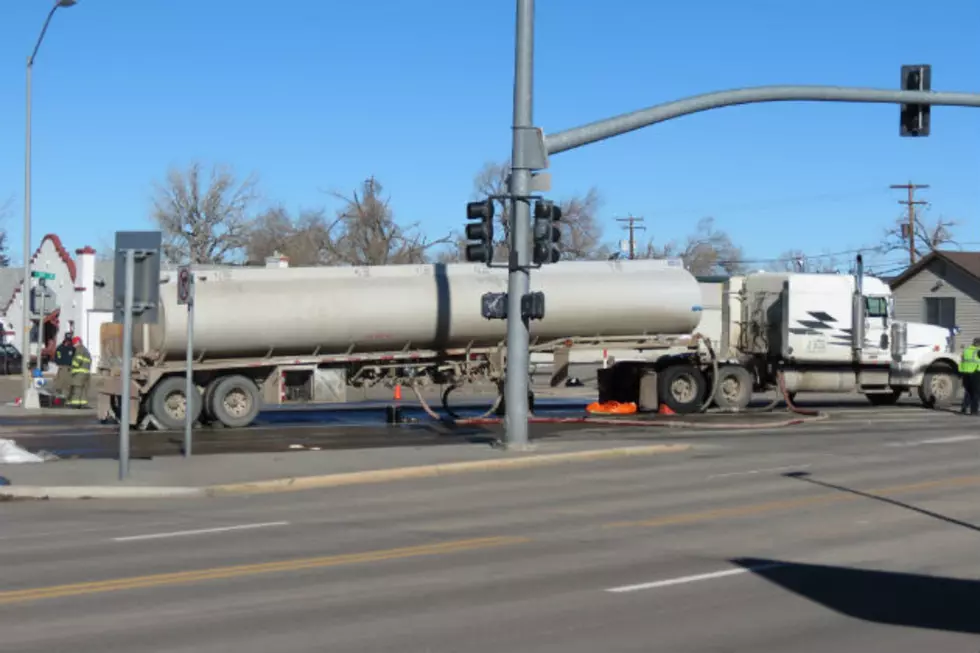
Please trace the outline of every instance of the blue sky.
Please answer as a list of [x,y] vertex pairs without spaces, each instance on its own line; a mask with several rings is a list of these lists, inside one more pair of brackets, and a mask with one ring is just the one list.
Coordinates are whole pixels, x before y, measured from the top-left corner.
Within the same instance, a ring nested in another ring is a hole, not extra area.
[[[513,64],[513,0],[279,0],[80,0],[75,7],[58,11],[42,46],[34,72],[34,236],[58,232],[70,248],[111,244],[114,230],[147,228],[152,185],[173,165],[227,163],[242,175],[255,172],[268,203],[281,202],[290,208],[334,206],[325,190],[348,192],[373,173],[383,182],[400,221],[421,222],[432,235],[461,226],[474,175],[484,162],[509,155]],[[893,105],[777,104],[729,108],[691,116],[552,157],[554,195],[565,196],[599,187],[607,240],[623,237],[614,218],[640,214],[656,243],[684,237],[702,216],[713,216],[753,258],[766,259],[792,247],[816,254],[874,243],[902,210],[893,183],[927,183],[932,214],[960,219],[959,239],[980,249],[980,138],[980,111],[934,107],[929,139],[898,138],[898,108]],[[934,90],[970,91],[980,84],[980,3],[963,0],[827,0],[817,3],[765,0],[665,2],[646,0],[537,0],[536,121],[547,133],[684,96],[739,86],[787,83],[897,87],[902,63],[931,63]],[[50,5],[48,0],[3,0],[0,24],[0,199],[12,196],[15,212],[6,222],[15,259],[20,259],[23,182],[24,64]],[[902,255],[877,257],[883,267]]]

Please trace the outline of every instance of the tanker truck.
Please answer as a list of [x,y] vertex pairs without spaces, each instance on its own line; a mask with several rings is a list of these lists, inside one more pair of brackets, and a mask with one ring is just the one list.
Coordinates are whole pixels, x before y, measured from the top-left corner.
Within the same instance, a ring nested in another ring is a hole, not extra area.
[[[630,351],[631,355],[597,371],[600,401],[636,402],[639,411],[653,411],[664,405],[683,415],[712,404],[730,410],[746,409],[754,392],[782,387],[791,399],[798,392],[860,392],[874,405],[894,404],[904,393],[916,391],[924,406],[948,405],[956,392],[957,360],[949,330],[936,326],[895,321],[890,288],[880,280],[862,275],[757,273],[728,278],[721,286],[718,301],[702,296],[703,288],[678,260],[562,262],[533,272],[530,289],[546,293],[545,317],[530,323],[530,352],[552,357],[551,386],[564,382],[573,353],[591,349]],[[483,293],[507,291],[506,271],[470,264],[329,268],[231,269],[203,272],[196,277],[193,378],[197,389],[190,404],[196,421],[240,428],[252,423],[262,406],[342,400],[345,387],[438,385],[451,389],[470,383],[502,384],[506,366],[506,322],[482,318],[480,307]],[[130,415],[133,425],[178,428],[184,423],[187,310],[177,304],[175,283],[162,284],[159,323],[134,327]],[[118,419],[121,396],[121,326],[104,325],[96,379],[100,418]],[[720,304],[721,319],[702,319],[705,305]]]
[[[619,361],[599,372],[599,401],[635,402],[642,411],[655,410],[661,401],[678,413],[691,413],[711,403],[726,409],[740,410],[748,406],[754,392],[782,388],[791,401],[798,392],[862,393],[874,405],[895,404],[904,393],[916,392],[922,404],[931,407],[948,405],[956,395],[958,360],[953,344],[954,332],[938,326],[894,320],[894,303],[889,286],[877,278],[864,276],[859,258],[856,275],[759,272],[730,278],[721,286],[722,320],[712,328],[699,328],[710,355],[701,350],[649,360],[642,355]],[[556,368],[562,368],[564,358],[556,361]]]
[[[241,428],[253,422],[262,406],[336,400],[346,387],[439,385],[448,388],[479,382],[502,384],[506,365],[506,322],[482,317],[481,298],[485,293],[507,291],[507,271],[476,264],[436,264],[379,266],[209,270],[196,273],[192,374],[196,391],[189,402],[185,399],[187,309],[177,304],[176,283],[161,283],[158,323],[134,326],[129,412],[133,426],[172,429],[182,426],[188,404],[196,421]],[[530,321],[531,352],[556,354],[584,348],[632,350],[650,365],[664,366],[672,357],[701,361],[704,355],[694,333],[701,319],[701,288],[679,259],[564,262],[533,271],[530,289],[544,292],[546,307],[543,319]],[[122,394],[122,326],[110,323],[101,329],[101,354],[93,383],[98,393],[98,413],[103,420],[119,419]],[[560,383],[560,371],[552,376],[552,384]]]

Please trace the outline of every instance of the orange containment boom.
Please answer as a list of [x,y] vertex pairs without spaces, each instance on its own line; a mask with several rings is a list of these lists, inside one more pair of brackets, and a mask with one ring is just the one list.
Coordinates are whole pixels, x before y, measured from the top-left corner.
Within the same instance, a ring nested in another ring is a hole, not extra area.
[[586,411],[591,414],[616,415],[622,415],[633,414],[637,412],[637,405],[632,402],[623,403],[616,401],[609,401],[604,403],[594,402],[586,406]]

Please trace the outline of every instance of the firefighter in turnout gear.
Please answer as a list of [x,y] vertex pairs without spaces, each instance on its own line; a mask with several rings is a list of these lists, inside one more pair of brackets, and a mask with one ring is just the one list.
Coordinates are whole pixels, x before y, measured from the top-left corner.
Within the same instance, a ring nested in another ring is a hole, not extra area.
[[959,366],[959,371],[962,376],[964,395],[960,411],[965,414],[969,408],[969,414],[976,415],[980,406],[980,367],[980,338],[975,338],[970,346],[964,348]]
[[71,364],[74,354],[74,347],[72,344],[72,333],[67,333],[64,338],[63,342],[57,348],[55,354],[55,362],[57,366],[57,371],[54,383],[54,388],[55,394],[63,399],[67,397],[71,383],[71,374],[70,370]]
[[79,337],[74,337],[71,342],[74,347],[74,354],[71,361],[70,374],[71,391],[67,402],[69,406],[81,408],[88,405],[88,393],[91,370],[91,356],[89,351],[84,345]]

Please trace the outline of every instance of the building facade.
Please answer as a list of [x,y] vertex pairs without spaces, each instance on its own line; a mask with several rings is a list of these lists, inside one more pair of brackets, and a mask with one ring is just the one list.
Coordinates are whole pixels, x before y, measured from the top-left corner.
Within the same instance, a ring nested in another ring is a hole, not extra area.
[[980,337],[980,252],[954,252],[936,251],[922,258],[890,282],[895,302],[895,315],[897,320],[927,323],[949,328],[958,328],[959,332],[954,341],[956,350],[960,351],[975,338]]
[[99,273],[98,268],[108,265],[111,272],[111,261],[98,261],[96,250],[87,246],[70,253],[57,235],[47,234],[32,257],[32,270],[53,275],[53,279],[45,279],[43,290],[38,279],[32,279],[32,293],[23,293],[22,267],[13,267],[0,270],[0,312],[5,340],[22,350],[21,327],[25,301],[31,313],[31,358],[36,357],[40,322],[42,326],[43,355],[52,356],[54,349],[67,332],[80,336],[96,357],[98,346],[98,335],[101,324],[111,320],[111,285]]

